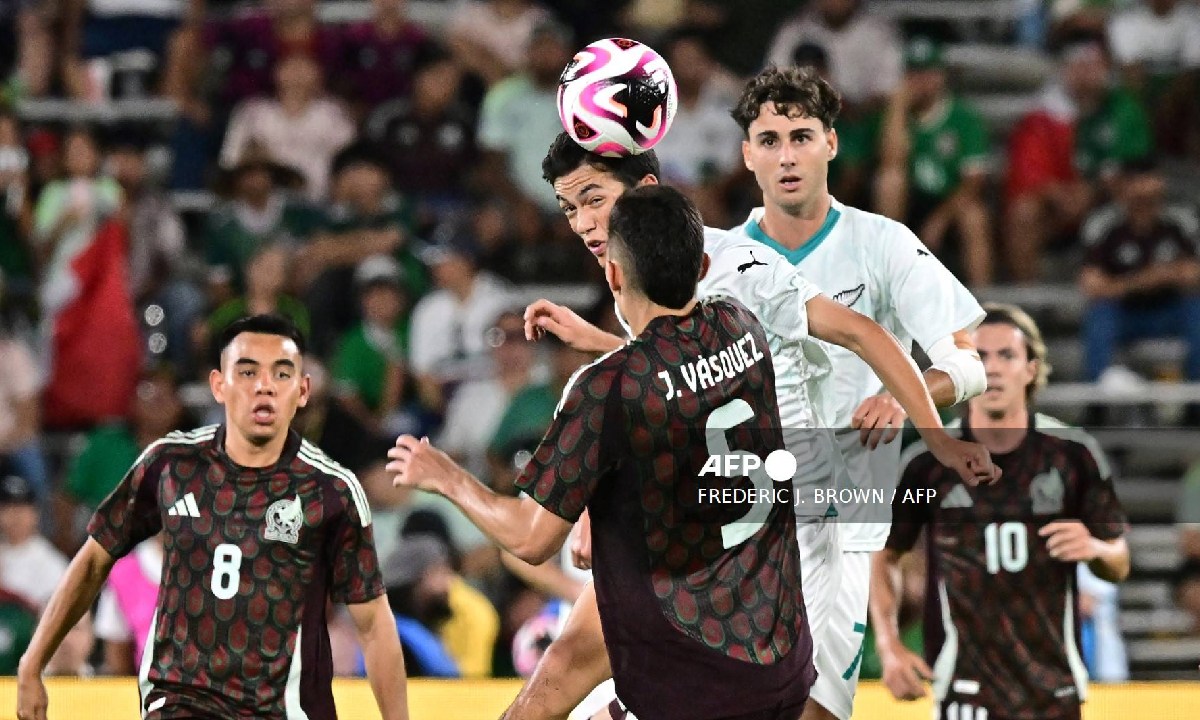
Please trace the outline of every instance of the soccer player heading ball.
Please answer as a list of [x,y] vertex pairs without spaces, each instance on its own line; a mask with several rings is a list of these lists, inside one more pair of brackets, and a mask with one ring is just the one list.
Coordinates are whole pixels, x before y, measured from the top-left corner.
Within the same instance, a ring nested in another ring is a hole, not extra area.
[[261,315],[235,321],[219,337],[220,367],[210,372],[211,393],[225,407],[225,422],[186,433],[174,432],[150,445],[90,520],[87,539],[47,607],[18,671],[18,720],[45,720],[48,700],[41,673],[64,636],[94,602],[114,562],[143,541],[163,531],[164,568],[152,633],[139,669],[140,715],[144,720],[254,718],[335,720],[331,659],[325,612],[328,600],[346,604],[357,628],[373,690],[384,720],[407,719],[406,686],[402,651],[381,579],[366,496],[357,479],[290,428],[295,412],[309,400],[309,379],[303,370],[303,337],[287,320]]
[[[389,454],[397,483],[446,495],[502,547],[528,562],[541,563],[557,552],[585,507],[590,510],[596,559],[596,596],[618,692],[623,702],[645,718],[676,718],[683,707],[692,718],[735,717],[752,708],[765,720],[796,720],[814,677],[811,642],[799,585],[799,560],[792,503],[706,505],[698,502],[702,467],[727,439],[761,458],[783,447],[771,356],[763,326],[740,304],[729,301],[698,302],[695,287],[707,264],[702,223],[693,205],[675,189],[652,185],[625,193],[614,205],[608,240],[607,283],[636,339],[579,370],[568,385],[553,423],[515,485],[529,495],[513,499],[496,495],[426,441],[403,435]],[[685,389],[684,371],[720,352],[738,357],[731,376],[703,387]],[[775,482],[761,473],[754,486],[769,489]],[[664,374],[680,392],[664,392]]]

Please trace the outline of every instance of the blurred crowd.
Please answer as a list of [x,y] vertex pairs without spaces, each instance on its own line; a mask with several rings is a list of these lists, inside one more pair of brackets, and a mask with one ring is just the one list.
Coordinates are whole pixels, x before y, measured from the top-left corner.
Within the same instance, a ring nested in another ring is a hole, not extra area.
[[[595,261],[571,234],[539,165],[560,127],[554,100],[559,73],[578,47],[615,34],[646,40],[666,56],[679,86],[679,112],[658,150],[664,178],[693,196],[709,225],[730,228],[758,203],[754,180],[740,161],[740,132],[728,113],[744,79],[766,63],[812,65],[825,74],[844,97],[830,187],[840,200],[902,220],[970,286],[1070,280],[1088,302],[1082,323],[1086,380],[1101,381],[1124,346],[1143,337],[1181,336],[1189,348],[1180,374],[1200,381],[1200,279],[1195,180],[1200,162],[1200,6],[1181,0],[1050,0],[1032,3],[1004,37],[1015,57],[1038,57],[1049,67],[1043,88],[1017,106],[986,112],[960,91],[954,52],[967,37],[939,22],[898,24],[860,0],[426,0],[443,22],[419,24],[407,0],[340,2],[354,19],[328,19],[317,0],[0,0],[0,535],[0,673],[11,671],[89,516],[146,445],[164,433],[220,418],[202,384],[213,360],[209,340],[224,324],[247,313],[277,312],[292,319],[310,337],[314,398],[297,421],[302,432],[361,478],[370,495],[385,575],[414,675],[512,675],[518,629],[548,627],[547,594],[569,600],[574,584],[528,582],[448,503],[394,489],[380,465],[397,433],[426,434],[501,492],[542,434],[571,371],[589,359],[559,344],[525,342],[520,311],[534,288],[569,285],[583,315],[610,329],[615,325]],[[152,611],[161,549],[149,542],[119,564],[102,601],[54,666],[60,672],[128,673]],[[177,111],[168,122],[136,113],[87,124],[28,110],[56,97],[82,109],[112,107],[111,101],[170,100]],[[362,672],[344,616],[333,612],[339,673]],[[527,630],[519,642],[535,648],[544,636]]]

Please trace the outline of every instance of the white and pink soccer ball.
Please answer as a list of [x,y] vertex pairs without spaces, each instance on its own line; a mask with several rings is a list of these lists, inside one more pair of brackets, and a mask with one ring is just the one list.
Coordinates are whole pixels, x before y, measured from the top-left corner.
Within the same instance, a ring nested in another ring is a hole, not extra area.
[[664,58],[651,48],[639,42],[622,38],[608,38],[591,43],[577,53],[561,74],[558,92],[558,111],[565,130],[581,147],[601,155],[615,157],[640,154],[654,147],[669,130],[677,108],[678,92],[671,70]]

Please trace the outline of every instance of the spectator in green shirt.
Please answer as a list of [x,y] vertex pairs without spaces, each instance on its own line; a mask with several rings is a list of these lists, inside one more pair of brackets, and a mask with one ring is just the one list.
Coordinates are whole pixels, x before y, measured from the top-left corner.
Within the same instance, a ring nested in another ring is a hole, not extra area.
[[984,198],[990,148],[982,116],[947,89],[947,75],[939,44],[921,36],[909,42],[906,52],[906,74],[900,89],[893,94],[885,116],[880,152],[882,163],[877,182],[878,212],[909,225],[930,250],[942,257],[949,241],[954,238],[961,247],[961,274],[968,285],[976,287],[992,284],[992,225]]
[[292,250],[281,242],[270,242],[259,247],[246,263],[246,286],[245,293],[224,303],[211,314],[192,340],[195,347],[209,350],[209,338],[217,337],[224,328],[236,320],[246,316],[261,314],[278,314],[288,319],[307,337],[310,331],[309,313],[303,303],[288,293],[289,281],[294,264]]
[[595,359],[587,354],[573,349],[548,333],[543,341],[552,348],[549,379],[529,383],[514,394],[502,416],[488,447],[488,458],[494,485],[498,492],[512,493],[512,484],[521,465],[542,438],[549,426],[566,385],[576,370]]
[[228,198],[209,215],[204,233],[206,260],[209,270],[210,299],[215,308],[245,290],[246,265],[263,245],[281,242],[297,245],[309,237],[319,226],[321,214],[292,195],[302,184],[299,174],[276,163],[261,150],[246,151],[238,165],[223,173],[218,190]]
[[357,319],[353,303],[345,303],[343,299],[354,295],[354,269],[367,259],[379,255],[389,255],[399,263],[409,291],[417,298],[428,289],[428,271],[416,255],[414,245],[415,213],[407,199],[395,191],[390,169],[385,165],[380,151],[366,145],[354,145],[340,153],[334,160],[331,193],[332,203],[321,229],[301,251],[297,268],[297,282],[310,310],[313,328],[309,345],[320,356],[332,350],[337,338],[351,328]]
[[362,321],[342,336],[332,362],[334,393],[343,406],[370,431],[390,436],[407,433],[419,435],[429,430],[429,417],[421,411],[416,401],[415,387],[405,361],[408,342],[408,310],[410,302],[399,263],[387,254],[366,259],[354,274]]
[[119,483],[146,447],[170,432],[190,425],[180,396],[175,376],[168,369],[156,369],[145,372],[139,384],[129,420],[99,426],[89,432],[82,450],[70,462],[61,498],[56,504],[59,536],[55,539],[60,547],[77,547],[83,539],[84,526],[89,516]]
[[37,610],[21,597],[0,587],[0,676],[15,676],[20,659],[32,638],[37,622]]

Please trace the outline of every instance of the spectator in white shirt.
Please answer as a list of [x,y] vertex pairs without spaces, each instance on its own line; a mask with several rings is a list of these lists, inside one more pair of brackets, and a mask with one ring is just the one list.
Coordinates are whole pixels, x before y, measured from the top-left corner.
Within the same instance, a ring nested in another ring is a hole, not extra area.
[[1184,154],[1189,148],[1194,152],[1200,150],[1200,109],[1196,89],[1200,80],[1200,7],[1178,0],[1146,0],[1113,16],[1108,27],[1108,37],[1115,63],[1120,67],[1125,84],[1138,93],[1145,107],[1154,118],[1157,149],[1168,154]]
[[426,406],[439,411],[445,408],[447,387],[485,372],[488,365],[487,331],[501,312],[516,305],[509,286],[497,277],[478,269],[479,250],[469,226],[465,224],[458,228],[448,225],[439,231],[445,238],[424,252],[422,258],[431,267],[437,289],[422,298],[414,308],[410,331],[410,366],[417,379],[419,396]]
[[325,198],[329,185],[331,163],[335,155],[352,141],[356,133],[353,120],[342,104],[324,95],[322,72],[315,59],[304,54],[292,54],[277,65],[275,75],[277,91],[275,97],[249,100],[239,105],[233,113],[221,153],[221,166],[228,168],[237,166],[248,146],[258,143],[275,161],[298,170],[305,179],[308,199],[319,202]]
[[471,0],[458,3],[453,10],[447,31],[448,43],[457,62],[466,70],[479,76],[490,86],[515,72],[524,65],[527,48],[535,27],[549,16],[549,11],[529,0]]
[[44,608],[66,570],[68,561],[38,530],[39,515],[36,505],[36,494],[31,484],[20,475],[7,475],[0,482],[0,585],[24,597],[40,610]]
[[829,57],[830,81],[843,96],[843,117],[848,109],[853,112],[865,104],[881,107],[884,100],[899,86],[903,71],[903,54],[898,32],[890,22],[872,13],[861,0],[814,0],[806,10],[779,28],[767,54],[767,61],[782,67],[791,65],[794,50],[806,41],[823,47]]
[[486,480],[488,473],[487,453],[488,445],[513,395],[531,381],[531,374],[535,369],[536,347],[525,339],[523,317],[520,311],[505,311],[496,319],[494,326],[487,331],[486,338],[493,367],[488,376],[469,381],[458,387],[449,403],[444,424],[436,444],[454,457],[477,477]]

